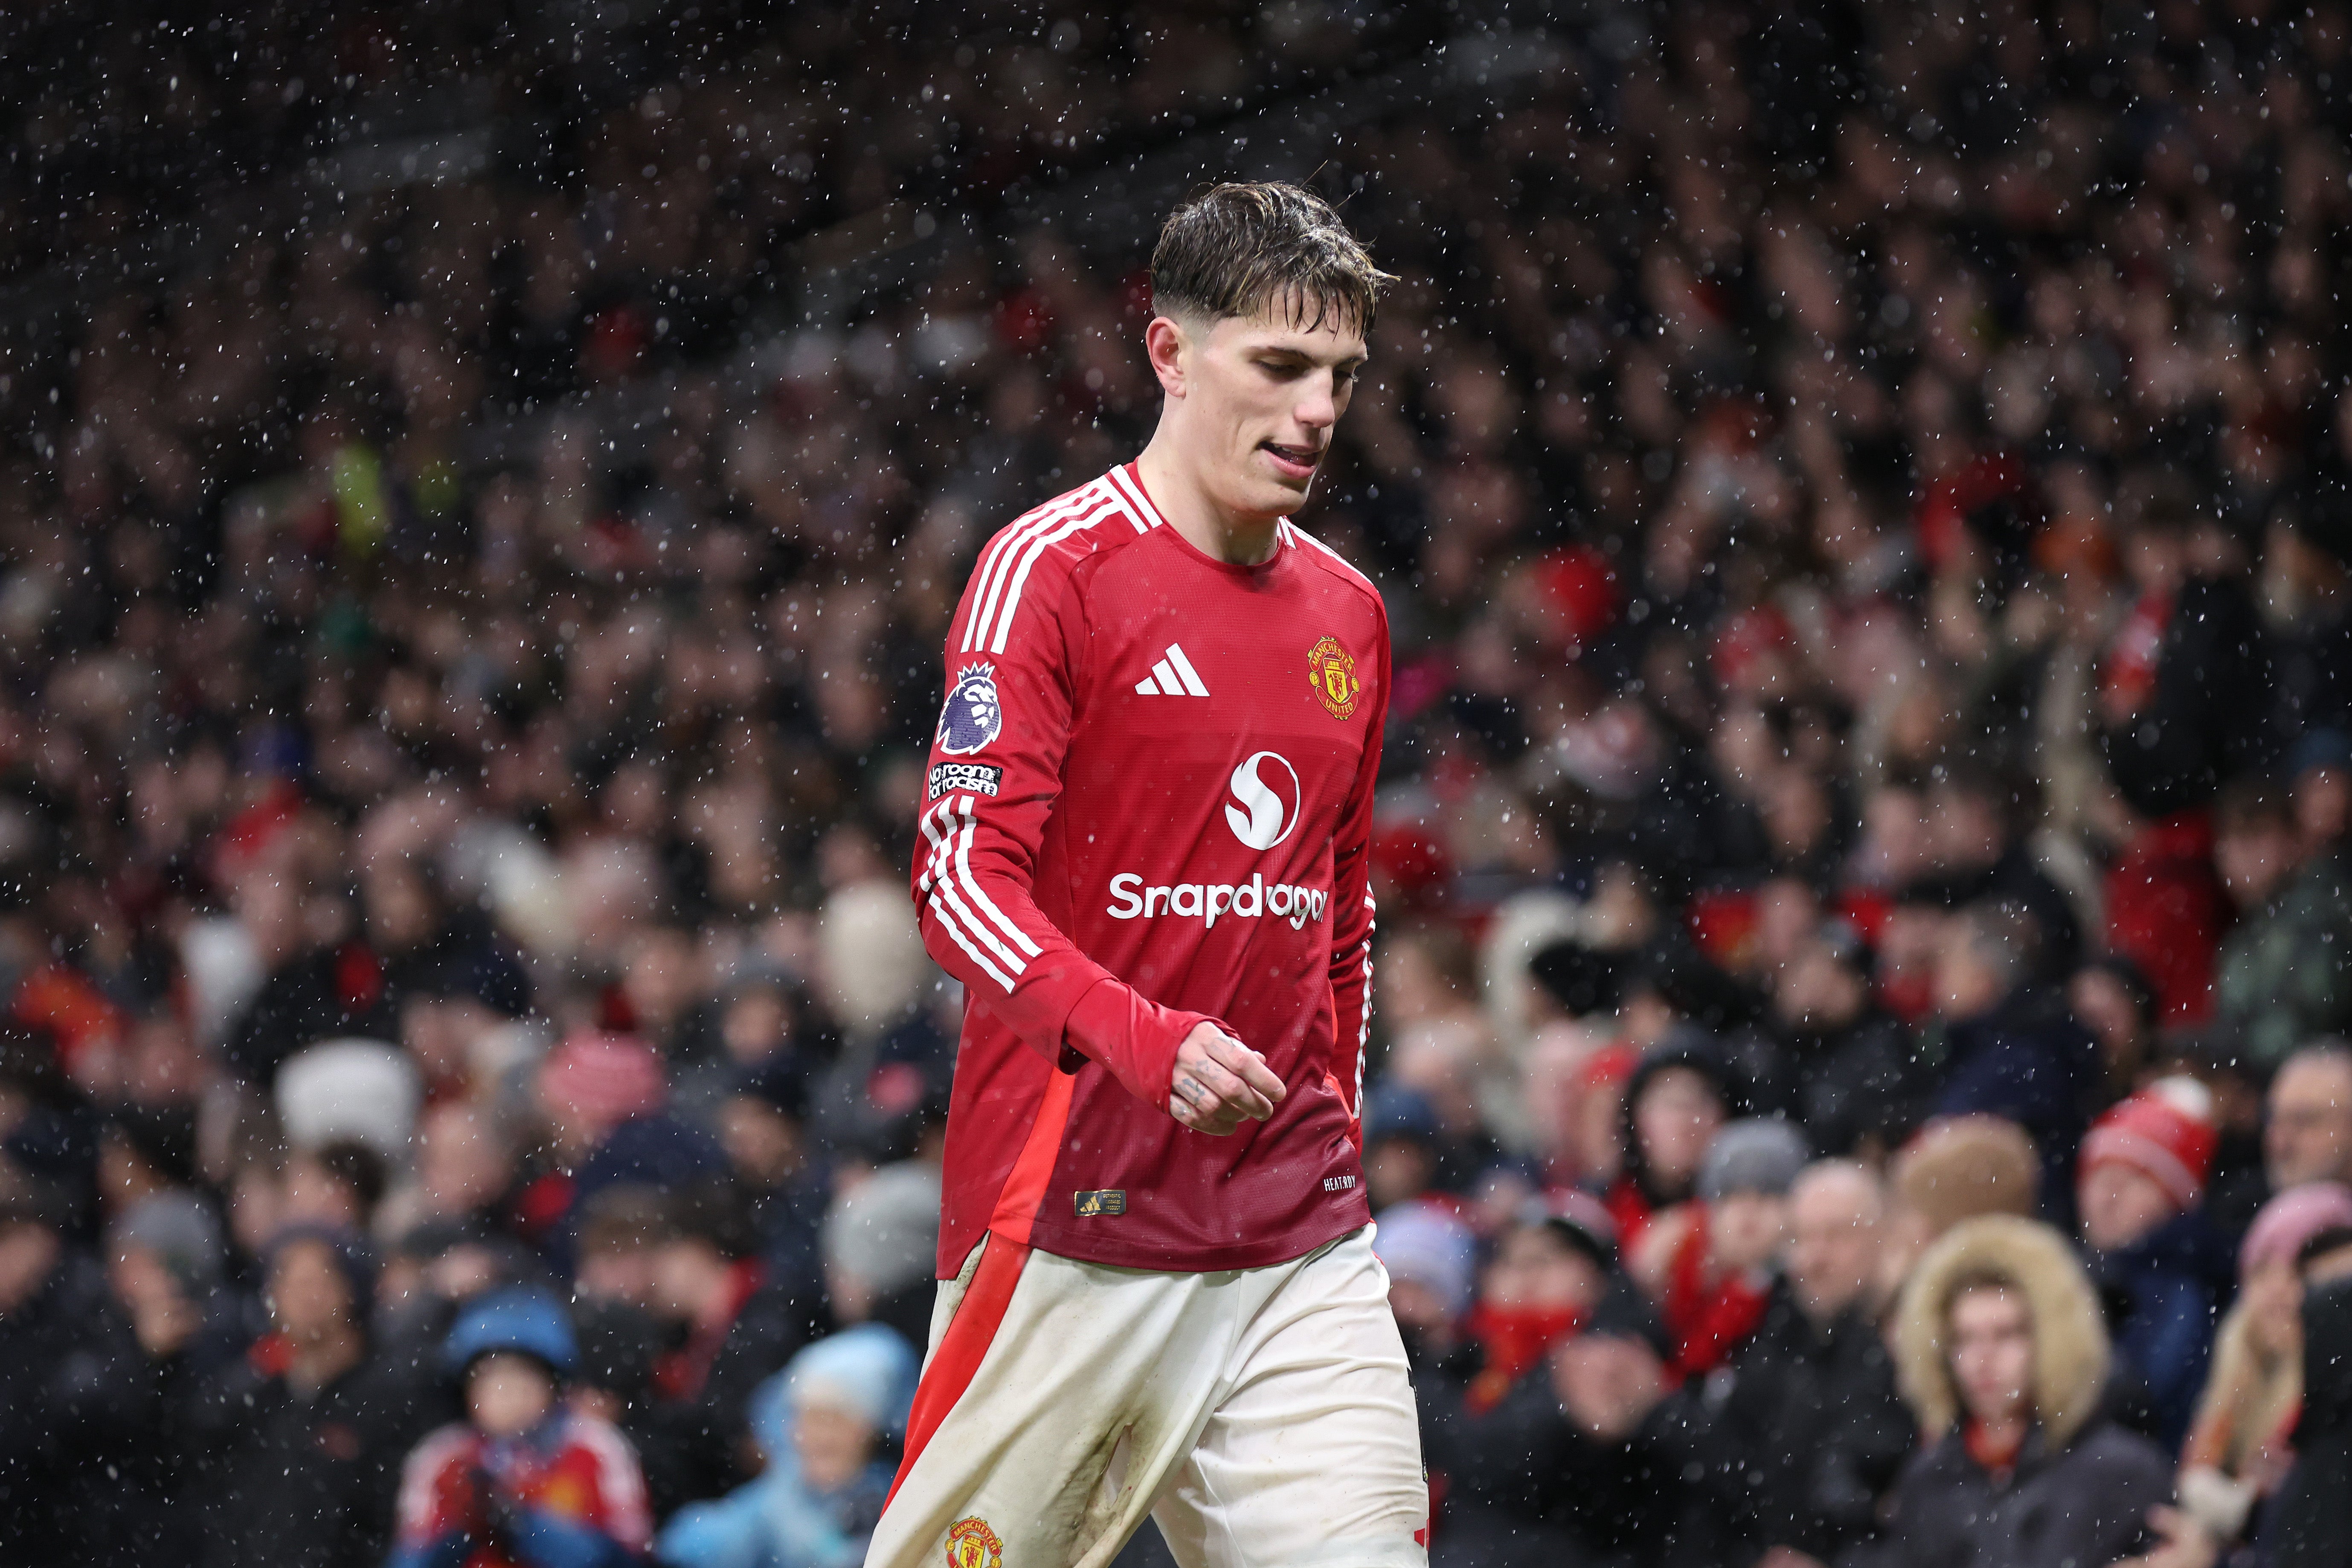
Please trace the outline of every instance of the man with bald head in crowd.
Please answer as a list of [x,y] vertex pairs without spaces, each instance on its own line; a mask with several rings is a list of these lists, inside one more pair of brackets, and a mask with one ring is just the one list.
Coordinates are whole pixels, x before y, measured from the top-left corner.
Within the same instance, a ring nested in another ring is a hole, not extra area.
[[1776,1566],[1831,1561],[1874,1531],[1874,1499],[1890,1484],[1915,1441],[1915,1426],[1897,1391],[1893,1363],[1877,1327],[1880,1304],[1874,1285],[1886,1205],[1881,1180],[1859,1162],[1817,1161],[1802,1173],[1790,1192],[1789,1237],[1763,1321],[1727,1367],[1676,1396],[1687,1474],[1702,1473],[1689,1539],[1705,1541],[1718,1558]]
[[1801,1174],[1790,1194],[1790,1230],[1786,1257],[1787,1274],[1794,1298],[1811,1321],[1827,1325],[1847,1311],[1874,1317],[1880,1304],[1874,1296],[1887,1205],[1883,1180],[1860,1162],[1838,1159],[1816,1162]]
[[2272,1191],[2277,1192],[2313,1181],[2352,1181],[2352,1046],[2340,1039],[2329,1039],[2303,1047],[2282,1063],[2269,1090],[2264,1126],[2264,1166]]

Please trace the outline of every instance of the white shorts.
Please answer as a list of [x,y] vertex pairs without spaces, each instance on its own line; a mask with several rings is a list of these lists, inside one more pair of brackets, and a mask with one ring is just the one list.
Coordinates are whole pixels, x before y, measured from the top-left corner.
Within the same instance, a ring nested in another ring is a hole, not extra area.
[[1182,1568],[1419,1568],[1426,1563],[1427,1486],[1405,1357],[1368,1226],[1299,1258],[1264,1268],[1205,1274],[1159,1273],[1079,1262],[989,1237],[957,1280],[941,1283],[902,1468],[866,1560],[872,1568],[1099,1568],[1151,1514]]

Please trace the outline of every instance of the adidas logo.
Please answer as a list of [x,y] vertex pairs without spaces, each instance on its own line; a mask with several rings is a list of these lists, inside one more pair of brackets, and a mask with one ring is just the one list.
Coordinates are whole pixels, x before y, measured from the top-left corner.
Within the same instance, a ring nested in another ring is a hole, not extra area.
[[1179,645],[1171,644],[1163,657],[1153,664],[1151,674],[1138,683],[1135,689],[1139,694],[1208,698],[1211,694]]

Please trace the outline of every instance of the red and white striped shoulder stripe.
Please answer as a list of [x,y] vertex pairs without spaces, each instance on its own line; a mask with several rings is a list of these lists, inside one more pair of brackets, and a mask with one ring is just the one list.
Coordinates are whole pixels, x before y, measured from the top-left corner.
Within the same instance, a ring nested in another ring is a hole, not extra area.
[[983,551],[976,573],[972,608],[959,646],[963,654],[1004,653],[1027,584],[1041,558],[1057,548],[1078,554],[1087,553],[1099,542],[1084,536],[1121,523],[1139,536],[1160,521],[1126,470],[1115,469],[1024,516],[1000,532]]

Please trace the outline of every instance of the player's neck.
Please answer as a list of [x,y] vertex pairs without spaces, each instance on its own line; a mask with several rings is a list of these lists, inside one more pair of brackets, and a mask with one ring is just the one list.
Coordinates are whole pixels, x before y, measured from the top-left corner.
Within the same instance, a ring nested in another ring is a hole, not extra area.
[[1137,460],[1137,468],[1149,499],[1181,536],[1211,559],[1231,564],[1255,565],[1270,560],[1276,552],[1280,517],[1236,513],[1220,505],[1199,481],[1196,468],[1177,459],[1157,436]]

